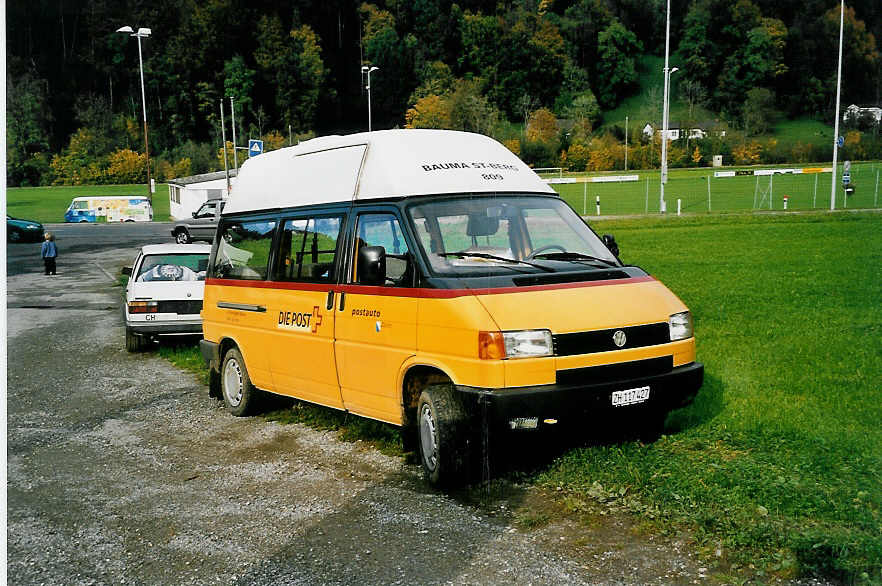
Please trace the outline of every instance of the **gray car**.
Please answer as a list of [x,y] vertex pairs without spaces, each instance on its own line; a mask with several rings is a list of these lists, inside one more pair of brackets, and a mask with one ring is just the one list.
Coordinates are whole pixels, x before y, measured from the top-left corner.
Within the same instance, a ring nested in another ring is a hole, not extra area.
[[214,238],[217,226],[217,207],[219,204],[221,212],[227,200],[212,199],[207,201],[196,211],[192,213],[192,219],[183,220],[175,223],[171,233],[177,243],[184,244],[199,240],[203,241],[212,242]]

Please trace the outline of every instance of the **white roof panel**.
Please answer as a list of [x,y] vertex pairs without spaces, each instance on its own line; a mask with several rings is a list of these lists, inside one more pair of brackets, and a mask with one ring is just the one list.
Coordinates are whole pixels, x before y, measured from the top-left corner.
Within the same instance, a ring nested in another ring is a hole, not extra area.
[[223,214],[334,202],[437,194],[518,192],[556,194],[526,164],[500,143],[483,135],[445,130],[389,130],[319,138],[251,158],[242,167]]

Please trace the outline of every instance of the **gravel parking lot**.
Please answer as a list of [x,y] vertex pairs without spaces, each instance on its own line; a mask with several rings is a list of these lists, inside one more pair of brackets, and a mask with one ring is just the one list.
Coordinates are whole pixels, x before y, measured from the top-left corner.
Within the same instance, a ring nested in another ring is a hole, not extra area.
[[[153,353],[131,354],[124,351],[120,288],[112,280],[122,265],[131,261],[134,246],[62,254],[57,278],[41,275],[38,254],[33,266],[8,277],[8,578],[10,584],[535,584],[644,584],[701,583],[707,574],[686,543],[642,535],[626,518],[602,517],[587,525],[561,514],[551,500],[533,489],[507,483],[479,502],[469,495],[447,495],[428,488],[416,467],[359,443],[341,442],[333,433],[229,415],[191,375],[175,369]],[[546,516],[564,519],[530,526],[517,520]]]

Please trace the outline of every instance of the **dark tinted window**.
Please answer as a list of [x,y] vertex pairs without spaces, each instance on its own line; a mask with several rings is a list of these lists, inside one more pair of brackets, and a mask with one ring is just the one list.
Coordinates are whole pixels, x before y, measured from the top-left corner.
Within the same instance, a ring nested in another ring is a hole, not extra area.
[[316,217],[293,219],[285,221],[280,238],[280,252],[275,276],[275,280],[323,283],[335,282],[334,270],[342,219],[341,215],[331,217]]

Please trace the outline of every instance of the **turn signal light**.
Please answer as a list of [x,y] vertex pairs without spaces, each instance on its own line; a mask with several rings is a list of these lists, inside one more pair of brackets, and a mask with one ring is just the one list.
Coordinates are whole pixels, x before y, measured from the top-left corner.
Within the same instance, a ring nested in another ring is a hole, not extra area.
[[478,354],[480,359],[491,360],[502,359],[506,357],[504,338],[502,332],[494,331],[480,331],[478,335]]
[[143,313],[158,313],[158,303],[155,301],[132,301],[128,303],[128,311],[130,314]]

